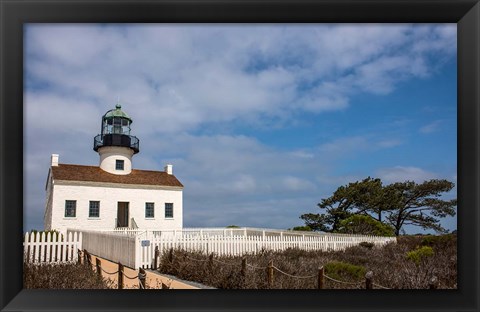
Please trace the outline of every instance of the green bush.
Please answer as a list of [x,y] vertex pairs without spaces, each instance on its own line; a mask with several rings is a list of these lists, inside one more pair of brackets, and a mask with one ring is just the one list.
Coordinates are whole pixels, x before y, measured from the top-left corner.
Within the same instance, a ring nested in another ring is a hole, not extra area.
[[434,254],[433,248],[428,246],[423,246],[415,250],[408,252],[407,251],[406,257],[417,264],[421,264],[419,263],[425,258],[433,256]]
[[394,228],[377,220],[376,220],[369,216],[361,215],[353,215],[339,222],[339,226],[338,233],[357,234],[367,235],[386,236],[394,236],[395,232]]
[[348,263],[343,262],[333,261],[334,262],[327,263],[324,268],[325,270],[325,274],[332,278],[340,280],[359,280],[363,279],[366,273],[365,267]]

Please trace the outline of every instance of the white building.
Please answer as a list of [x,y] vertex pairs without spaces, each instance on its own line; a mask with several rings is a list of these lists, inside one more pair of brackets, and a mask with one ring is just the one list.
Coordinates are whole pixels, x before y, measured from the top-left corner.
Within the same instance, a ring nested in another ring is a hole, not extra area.
[[150,171],[133,169],[132,162],[133,155],[139,152],[139,139],[130,134],[132,119],[121,110],[121,106],[117,105],[115,109],[108,111],[102,118],[102,124],[101,133],[94,138],[94,150],[100,154],[100,166],[89,166],[59,163],[59,155],[53,153],[46,185],[46,206],[44,220],[46,230],[54,229],[64,231],[69,228],[98,230],[102,229],[109,230],[126,227],[144,229],[181,229],[183,224],[183,215],[182,198],[183,186],[173,174],[171,165],[165,166],[165,171]]

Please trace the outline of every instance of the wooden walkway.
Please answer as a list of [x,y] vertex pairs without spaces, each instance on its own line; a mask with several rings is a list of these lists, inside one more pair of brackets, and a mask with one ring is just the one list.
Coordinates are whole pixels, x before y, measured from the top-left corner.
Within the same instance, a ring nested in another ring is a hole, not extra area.
[[[146,270],[146,289],[162,289],[162,283],[168,286],[168,289],[201,289],[196,287],[153,271]],[[117,288],[118,282],[118,274],[107,274],[110,273],[118,272],[118,264],[102,258],[98,257],[101,262],[102,274],[103,278],[109,279],[113,283],[112,287]],[[131,279],[124,276],[123,287],[125,289],[139,289],[139,282],[138,278]],[[124,275],[131,277],[137,277],[139,271],[124,266]],[[96,264],[96,256],[91,254],[92,263]],[[92,269],[96,270],[95,265],[92,265]]]

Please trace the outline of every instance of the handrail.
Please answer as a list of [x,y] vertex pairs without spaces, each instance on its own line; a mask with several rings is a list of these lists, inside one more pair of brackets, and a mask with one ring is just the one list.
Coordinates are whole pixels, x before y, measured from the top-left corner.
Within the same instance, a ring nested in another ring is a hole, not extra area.
[[131,228],[136,229],[138,229],[139,228],[134,218],[132,216],[131,221]]

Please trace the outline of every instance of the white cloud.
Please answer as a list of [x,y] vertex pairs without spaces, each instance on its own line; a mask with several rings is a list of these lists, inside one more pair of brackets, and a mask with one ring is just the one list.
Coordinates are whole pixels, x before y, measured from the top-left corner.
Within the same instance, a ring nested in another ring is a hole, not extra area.
[[395,166],[390,168],[384,168],[377,171],[377,176],[382,179],[385,183],[389,183],[409,181],[414,181],[420,183],[431,179],[435,179],[439,178],[438,174],[416,167]]
[[[431,72],[430,54],[441,52],[450,56],[455,38],[455,25],[432,26],[428,25],[400,25],[380,26],[376,25],[292,26],[214,26],[138,25],[129,27],[84,25],[43,25],[33,24],[27,27],[27,55],[26,70],[30,81],[41,81],[51,87],[42,91],[66,94],[78,101],[86,101],[108,108],[118,97],[130,106],[136,106],[139,111],[148,110],[151,121],[163,119],[167,124],[156,131],[188,131],[212,121],[228,122],[237,118],[254,119],[258,115],[295,117],[291,110],[297,110],[318,113],[326,111],[345,109],[350,104],[350,98],[359,92],[386,94],[395,89],[397,83],[409,77],[424,77]],[[30,105],[38,105],[33,99]]]

